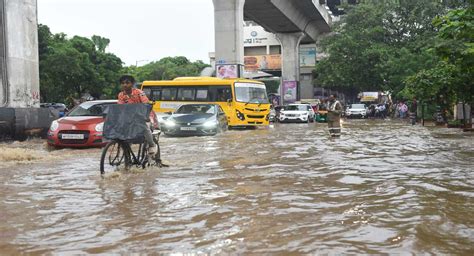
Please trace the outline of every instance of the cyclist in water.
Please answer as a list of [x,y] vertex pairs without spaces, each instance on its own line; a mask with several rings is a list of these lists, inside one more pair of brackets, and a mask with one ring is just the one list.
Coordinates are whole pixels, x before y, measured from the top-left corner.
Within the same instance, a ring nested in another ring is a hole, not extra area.
[[[119,79],[122,91],[118,94],[118,104],[130,104],[145,103],[145,104],[149,103],[149,99],[143,91],[139,89],[133,88],[135,81],[134,77],[130,75],[124,75]],[[149,145],[148,152],[151,155],[155,155],[159,147],[154,143],[152,133],[150,129],[145,129],[145,139],[148,145]],[[147,127],[150,127],[150,123],[147,121]]]

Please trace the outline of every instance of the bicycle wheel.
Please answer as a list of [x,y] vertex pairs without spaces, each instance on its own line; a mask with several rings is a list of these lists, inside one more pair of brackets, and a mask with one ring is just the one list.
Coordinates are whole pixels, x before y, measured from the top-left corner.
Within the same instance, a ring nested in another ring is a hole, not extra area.
[[115,171],[121,168],[128,168],[130,164],[129,153],[127,147],[123,143],[116,141],[111,141],[104,147],[102,152],[100,164],[100,171],[101,175]]

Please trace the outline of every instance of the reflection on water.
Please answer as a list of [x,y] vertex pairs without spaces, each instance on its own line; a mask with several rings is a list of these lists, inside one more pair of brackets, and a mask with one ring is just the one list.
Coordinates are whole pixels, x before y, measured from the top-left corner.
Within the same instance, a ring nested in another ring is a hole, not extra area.
[[400,122],[361,120],[349,120],[344,123],[343,135],[338,139],[329,139],[325,124],[277,124],[267,129],[230,131],[213,137],[162,138],[162,149],[165,162],[171,164],[169,168],[120,172],[116,177],[101,179],[98,170],[100,149],[46,151],[38,141],[17,145],[36,150],[47,156],[28,163],[0,167],[0,251],[7,254],[28,253],[127,253],[131,252],[231,253],[300,253],[400,253],[471,254],[474,250],[474,212],[473,135],[456,130],[410,126]]

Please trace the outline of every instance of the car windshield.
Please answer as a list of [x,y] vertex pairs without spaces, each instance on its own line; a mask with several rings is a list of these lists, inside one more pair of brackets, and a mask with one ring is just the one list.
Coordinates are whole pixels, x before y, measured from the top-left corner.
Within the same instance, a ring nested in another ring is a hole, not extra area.
[[365,105],[363,104],[352,104],[351,107],[353,109],[365,109]]
[[235,88],[236,100],[237,102],[252,103],[262,104],[263,103],[269,103],[266,92],[265,85],[261,84],[245,83],[235,83]]
[[215,107],[212,105],[183,105],[177,109],[175,113],[182,114],[214,114],[215,112]]
[[287,105],[289,106],[285,106],[284,109],[286,111],[307,111],[308,109],[309,108],[305,105]]
[[80,105],[69,113],[68,116],[101,116],[104,112],[108,105],[113,104],[111,103],[104,104],[89,102],[85,102]]

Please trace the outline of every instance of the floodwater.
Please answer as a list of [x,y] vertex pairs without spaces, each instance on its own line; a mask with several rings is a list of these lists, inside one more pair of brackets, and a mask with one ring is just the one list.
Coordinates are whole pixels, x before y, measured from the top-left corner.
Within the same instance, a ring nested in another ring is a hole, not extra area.
[[0,166],[0,254],[114,254],[134,253],[233,254],[339,254],[343,253],[438,254],[474,254],[474,135],[455,129],[414,126],[395,121],[349,120],[344,123],[342,138],[330,140],[325,124],[276,124],[267,129],[230,131],[214,137],[161,138],[163,158],[170,168],[137,170],[102,179],[98,173],[100,149],[46,151],[42,140],[1,145],[0,151],[30,152],[34,157],[4,159]]

